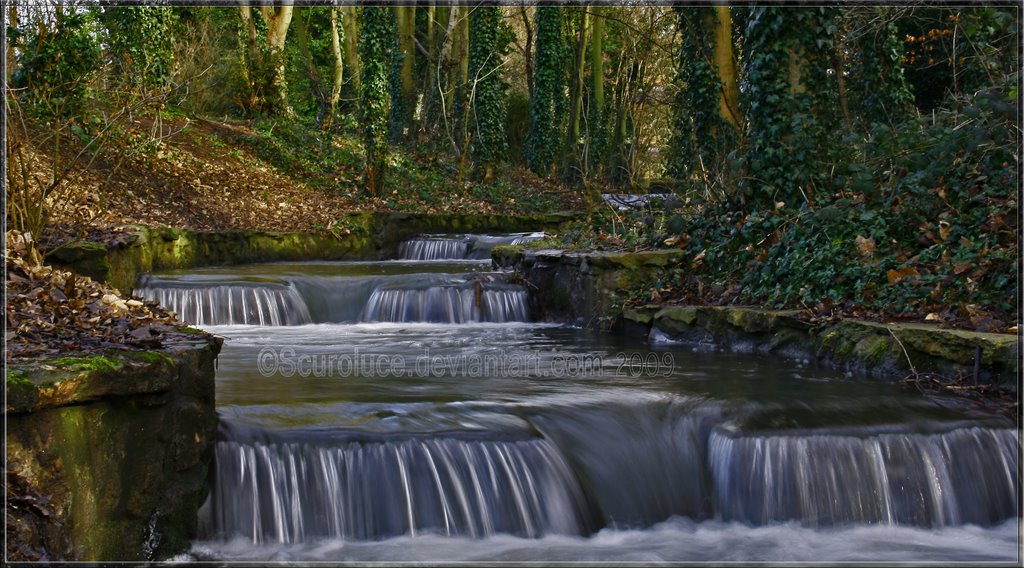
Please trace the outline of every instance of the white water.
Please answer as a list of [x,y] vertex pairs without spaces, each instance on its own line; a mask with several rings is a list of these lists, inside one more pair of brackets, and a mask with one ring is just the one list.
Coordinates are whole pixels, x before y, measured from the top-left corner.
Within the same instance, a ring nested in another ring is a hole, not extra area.
[[488,562],[640,562],[712,563],[716,562],[913,563],[1021,562],[1017,520],[1013,519],[995,527],[985,528],[970,525],[937,529],[869,525],[826,529],[811,529],[792,523],[756,527],[718,521],[695,522],[685,518],[674,517],[643,530],[605,529],[589,537],[550,535],[536,540],[504,535],[478,539],[429,535],[405,536],[377,542],[365,542],[324,539],[299,545],[269,545],[255,547],[243,537],[222,543],[197,543],[189,554],[178,559],[317,562],[322,561],[367,562]]

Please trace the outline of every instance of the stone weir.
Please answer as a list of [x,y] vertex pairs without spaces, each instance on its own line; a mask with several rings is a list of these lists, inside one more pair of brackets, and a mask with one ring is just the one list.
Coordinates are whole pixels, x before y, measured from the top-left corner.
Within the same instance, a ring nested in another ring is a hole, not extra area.
[[555,321],[646,337],[652,341],[683,343],[696,349],[764,353],[883,378],[901,378],[910,375],[932,374],[947,380],[958,379],[1015,388],[1019,372],[1020,340],[1016,335],[985,333],[946,329],[933,324],[911,323],[881,323],[851,320],[812,325],[796,311],[769,310],[748,306],[647,306],[623,311],[621,298],[684,260],[684,252],[675,250],[638,252],[587,252],[531,249],[505,245],[491,251],[494,265],[519,272],[526,284],[531,318],[537,321]]
[[214,366],[223,340],[185,329],[166,338],[161,349],[149,351],[109,351],[106,355],[49,357],[8,365],[6,379],[7,515],[7,560],[133,561],[165,559],[187,550],[197,531],[197,512],[208,492],[207,482],[218,422],[214,396]]
[[135,226],[126,243],[118,245],[81,241],[62,246],[47,257],[47,262],[108,283],[126,293],[131,291],[141,273],[204,266],[279,261],[312,260],[370,260],[398,258],[401,243],[421,234],[436,233],[506,233],[553,230],[574,217],[567,213],[519,216],[492,214],[434,214],[367,212],[353,212],[342,216],[331,230],[323,233],[244,231],[201,231],[179,228]]

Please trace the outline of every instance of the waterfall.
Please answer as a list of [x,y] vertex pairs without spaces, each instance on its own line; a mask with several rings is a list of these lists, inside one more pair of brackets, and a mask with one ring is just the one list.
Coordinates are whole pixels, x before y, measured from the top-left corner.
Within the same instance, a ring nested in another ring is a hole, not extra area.
[[399,258],[405,260],[431,260],[466,259],[470,247],[470,240],[465,237],[452,238],[438,237],[422,237],[402,242],[399,249]]
[[310,440],[221,441],[216,444],[214,483],[210,499],[204,508],[202,524],[209,537],[227,538],[242,536],[256,542],[298,543],[321,537],[367,540],[406,534],[430,533],[478,538],[503,533],[535,538],[548,534],[585,534],[586,505],[574,476],[557,451],[546,441],[535,438],[492,440],[443,435],[439,437],[414,437],[402,440],[348,440],[325,444]]
[[519,245],[543,238],[545,234],[541,232],[533,233],[519,233],[503,235],[426,235],[402,242],[399,247],[399,258],[405,260],[461,260],[465,259],[486,260],[490,258],[491,251],[495,246],[504,244]]
[[732,436],[716,430],[711,437],[709,458],[716,491],[715,496],[724,519],[755,524],[797,519],[811,526],[845,523],[877,523],[936,527],[968,523],[988,525],[1017,515],[1019,437],[1016,430],[973,427],[935,434],[881,434],[862,437],[810,433],[768,436]]
[[504,323],[528,320],[527,297],[525,289],[518,287],[485,288],[482,283],[477,282],[470,286],[435,286],[420,288],[379,287],[371,294],[364,311],[363,321],[374,322],[410,322],[455,323],[482,322]]
[[228,325],[237,324],[270,326],[299,325],[313,322],[312,318],[301,295],[292,286],[267,284],[259,285],[227,284],[219,285],[187,286],[161,285],[153,283],[135,290],[135,295],[157,302],[176,313],[180,320],[195,325]]

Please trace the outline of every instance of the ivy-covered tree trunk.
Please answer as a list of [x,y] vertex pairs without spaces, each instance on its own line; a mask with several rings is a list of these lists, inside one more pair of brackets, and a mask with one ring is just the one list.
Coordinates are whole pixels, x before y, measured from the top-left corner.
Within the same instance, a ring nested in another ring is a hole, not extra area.
[[469,71],[472,97],[472,129],[473,151],[478,170],[483,173],[483,179],[488,182],[493,175],[493,165],[502,160],[507,148],[504,125],[506,113],[504,95],[504,89],[499,72],[505,50],[500,32],[501,16],[500,8],[496,6],[475,7],[471,14],[470,27]]
[[525,155],[528,167],[538,175],[549,176],[561,145],[561,135],[564,124],[566,73],[565,43],[563,33],[563,9],[559,7],[538,6],[535,11],[536,45],[534,89],[530,102],[530,126],[526,139]]
[[173,11],[171,7],[144,6],[106,7],[102,14],[102,20],[107,30],[108,38],[118,71],[132,96],[147,97],[165,88],[174,58],[171,30]]
[[673,129],[669,145],[667,175],[678,181],[685,192],[701,188],[703,196],[720,196],[727,191],[725,175],[728,163],[727,154],[734,149],[738,135],[739,117],[737,76],[733,58],[730,24],[731,20],[728,9],[709,8],[676,8],[679,32],[683,39],[678,58],[676,77],[677,92],[674,106]]
[[801,8],[759,7],[751,9],[745,35],[745,62],[747,82],[747,134],[741,199],[752,200],[754,208],[772,208],[778,203],[797,208],[804,202],[813,202],[814,194],[824,186],[837,147],[833,138],[837,120],[835,80],[828,73],[830,52],[836,30],[834,20],[835,8]]
[[390,134],[393,141],[404,140],[411,124],[415,108],[416,97],[414,75],[415,52],[414,44],[415,22],[415,6],[398,6],[393,8],[396,33],[392,64],[392,100]]
[[362,22],[359,46],[362,91],[360,100],[361,122],[366,160],[365,179],[366,189],[371,196],[377,196],[383,192],[388,150],[387,134],[391,100],[389,83],[391,56],[394,43],[394,19],[390,7],[364,6],[362,10]]

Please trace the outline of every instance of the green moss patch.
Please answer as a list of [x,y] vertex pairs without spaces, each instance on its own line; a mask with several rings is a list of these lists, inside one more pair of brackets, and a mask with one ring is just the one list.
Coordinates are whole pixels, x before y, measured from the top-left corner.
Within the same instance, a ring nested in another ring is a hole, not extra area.
[[96,371],[103,372],[116,371],[122,367],[122,362],[116,359],[113,359],[100,355],[84,357],[65,357],[54,360],[50,362],[54,366],[73,371]]

